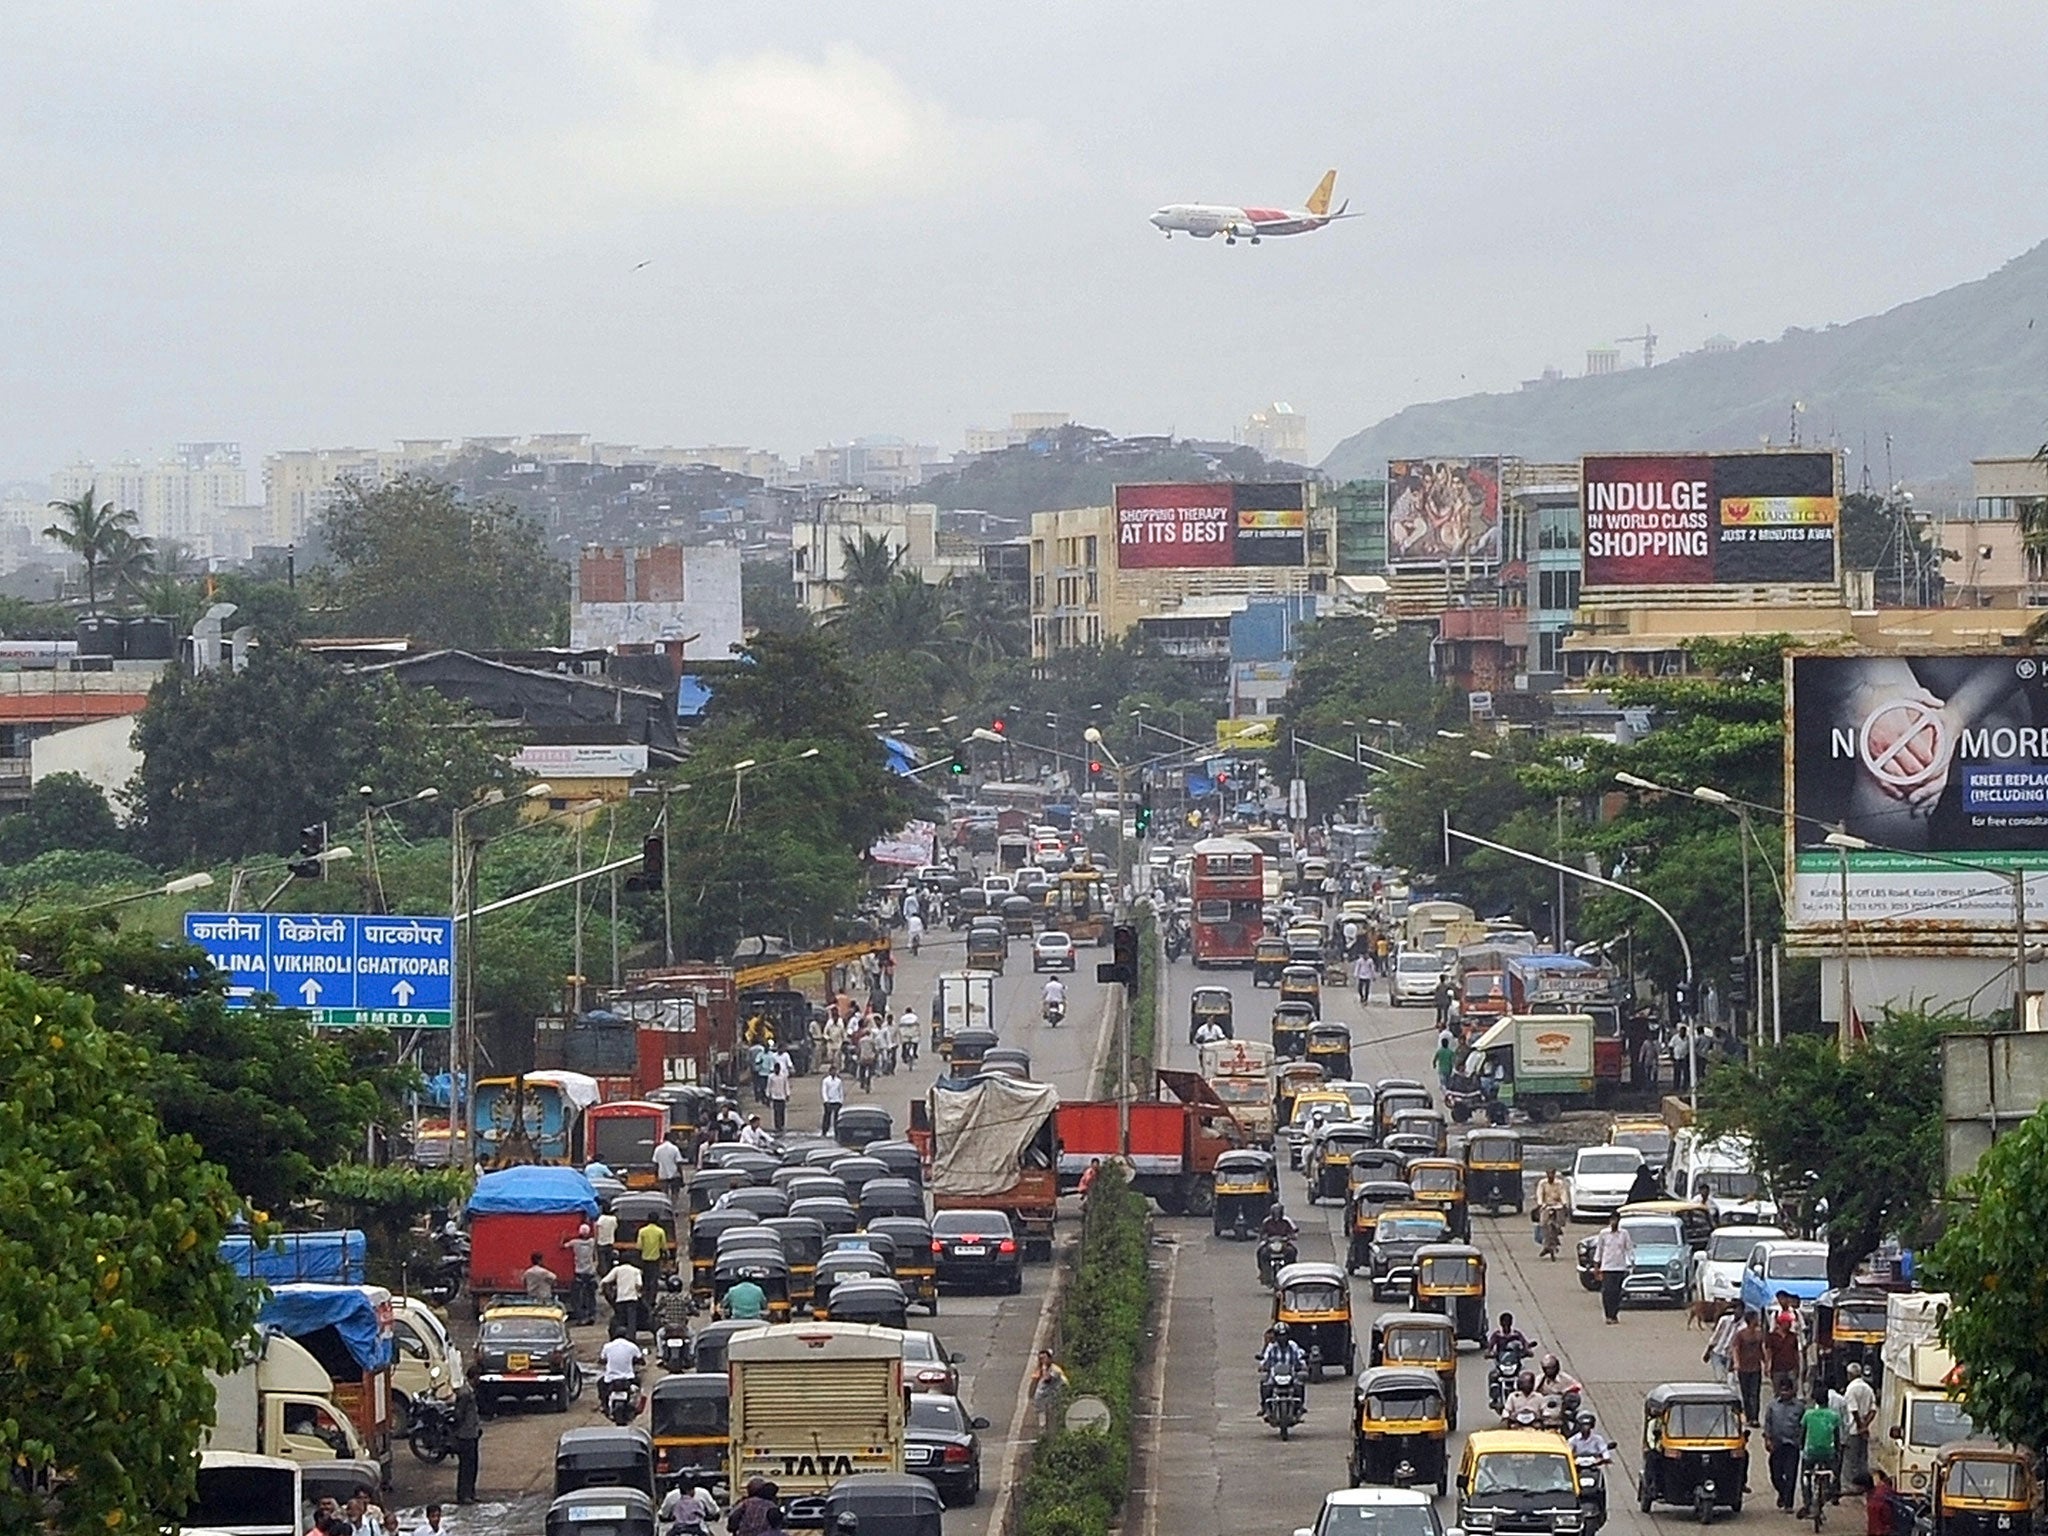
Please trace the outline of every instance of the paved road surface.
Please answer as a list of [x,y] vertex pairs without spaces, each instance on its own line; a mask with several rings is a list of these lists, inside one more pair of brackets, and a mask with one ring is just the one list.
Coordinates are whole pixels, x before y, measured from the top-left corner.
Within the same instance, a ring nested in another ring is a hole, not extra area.
[[[1024,1291],[1019,1296],[943,1295],[939,1317],[929,1322],[913,1310],[912,1327],[930,1327],[948,1349],[964,1353],[962,1395],[972,1412],[989,1418],[992,1428],[982,1433],[984,1489],[978,1506],[951,1511],[945,1519],[949,1536],[983,1536],[1016,1428],[1018,1402],[1047,1285],[1048,1266],[1028,1265]],[[553,1448],[561,1429],[599,1422],[593,1388],[566,1415],[514,1409],[487,1422],[480,1460],[479,1506],[448,1512],[448,1528],[458,1535],[539,1531],[551,1488]],[[1033,1053],[1034,1077],[1053,1083],[1066,1099],[1087,1096],[1090,1064],[1098,1042],[1106,991],[1093,980],[1095,962],[1108,951],[1082,948],[1077,975],[1068,977],[1068,1023],[1053,1031],[1042,1026],[1039,1001],[1044,977],[1031,975],[1028,943],[1013,940],[1005,972],[994,988],[998,1028],[1005,1045],[1022,1045]],[[960,967],[964,950],[958,934],[931,935],[917,958],[899,951],[893,1007],[912,1006],[926,1029],[938,971]],[[880,1104],[891,1112],[899,1133],[907,1126],[909,1103],[926,1092],[939,1064],[926,1049],[915,1066],[875,1077],[873,1093],[863,1095],[849,1078],[848,1101]],[[401,1508],[415,1511],[430,1500],[452,1500],[453,1463],[427,1469],[399,1448],[396,1485]],[[815,1131],[821,1122],[816,1076],[797,1079],[788,1119],[790,1130]],[[582,1356],[590,1363],[603,1339],[601,1328],[577,1329]]]
[[[1174,1238],[1165,1325],[1167,1353],[1156,1460],[1144,1480],[1157,1496],[1136,1536],[1287,1531],[1312,1522],[1325,1491],[1346,1485],[1351,1387],[1338,1376],[1310,1389],[1308,1418],[1286,1446],[1257,1416],[1256,1348],[1271,1311],[1269,1297],[1257,1283],[1253,1245],[1214,1239],[1203,1220],[1161,1218],[1160,1231]],[[1568,1260],[1571,1244],[1591,1228],[1575,1227],[1558,1263],[1540,1261],[1526,1217],[1474,1218],[1474,1241],[1489,1256],[1489,1313],[1506,1308],[1584,1383],[1603,1430],[1621,1445],[1621,1464],[1610,1473],[1610,1532],[1632,1533],[1694,1523],[1684,1510],[1641,1516],[1634,1501],[1641,1398],[1659,1381],[1704,1378],[1702,1334],[1688,1330],[1682,1313],[1668,1309],[1628,1308],[1619,1327],[1603,1326],[1597,1296],[1583,1291]],[[1353,1025],[1353,1072],[1365,1079],[1401,1074],[1432,1083],[1433,1013],[1385,1006],[1377,990],[1369,1008],[1341,989],[1325,989],[1325,1015]],[[1164,1066],[1194,1068],[1196,1051],[1187,1044],[1187,999],[1194,985],[1219,983],[1232,987],[1238,1036],[1266,1040],[1275,993],[1253,988],[1245,971],[1198,971],[1185,959],[1169,967],[1162,1027],[1167,1047]],[[1303,1226],[1302,1259],[1342,1261],[1343,1214],[1333,1205],[1310,1207],[1300,1178],[1282,1172],[1288,1211]],[[1468,1344],[1460,1373],[1461,1430],[1486,1426],[1485,1362]],[[1779,1523],[1757,1447],[1752,1499],[1741,1516],[1716,1518],[1750,1525]],[[1374,1302],[1362,1282],[1353,1288],[1353,1312],[1362,1347],[1373,1317],[1396,1306]],[[1834,1523],[1839,1530],[1861,1515],[1845,1504]],[[1439,1510],[1447,1527],[1455,1519],[1454,1493]],[[1453,1469],[1464,1438],[1453,1436]]]

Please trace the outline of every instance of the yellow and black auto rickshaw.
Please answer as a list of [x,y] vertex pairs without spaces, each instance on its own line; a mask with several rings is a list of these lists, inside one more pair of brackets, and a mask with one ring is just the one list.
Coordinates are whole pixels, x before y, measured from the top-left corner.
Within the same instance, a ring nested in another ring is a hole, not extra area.
[[1433,1370],[1396,1366],[1370,1368],[1361,1374],[1354,1395],[1353,1443],[1349,1471],[1351,1485],[1408,1486],[1433,1485],[1439,1497],[1446,1491],[1448,1475],[1447,1439],[1450,1421],[1440,1378]]
[[1254,986],[1277,987],[1289,958],[1288,946],[1283,938],[1269,935],[1256,940],[1252,965],[1252,979]]
[[1444,1213],[1452,1236],[1461,1241],[1469,1241],[1471,1229],[1464,1166],[1457,1159],[1431,1156],[1409,1159],[1403,1175],[1414,1190],[1416,1204],[1441,1209]]
[[1446,1154],[1448,1147],[1448,1123],[1442,1112],[1436,1109],[1410,1106],[1398,1109],[1391,1123],[1381,1126],[1387,1136],[1398,1135],[1428,1138],[1434,1143],[1434,1155],[1440,1157]]
[[1309,1028],[1306,1049],[1306,1059],[1323,1067],[1327,1077],[1332,1080],[1348,1080],[1351,1076],[1351,1031],[1345,1024],[1319,1021]]
[[1212,1219],[1212,1234],[1218,1237],[1255,1238],[1270,1208],[1278,1198],[1277,1161],[1270,1152],[1254,1149],[1239,1149],[1219,1154],[1212,1171],[1215,1197]]
[[1407,1159],[1398,1153],[1379,1146],[1353,1151],[1348,1172],[1347,1197],[1365,1183],[1379,1181],[1397,1181],[1405,1184],[1404,1176]]
[[1471,1130],[1466,1137],[1464,1153],[1468,1206],[1484,1205],[1493,1215],[1506,1208],[1520,1213],[1525,1207],[1521,1135],[1513,1130],[1488,1127]]
[[1271,1040],[1276,1060],[1291,1060],[1306,1061],[1309,1032],[1316,1019],[1315,1010],[1305,1003],[1283,1001],[1273,1012],[1271,1020]]
[[1387,1209],[1413,1206],[1412,1189],[1403,1181],[1378,1178],[1353,1185],[1348,1198],[1348,1235],[1346,1267],[1348,1273],[1355,1273],[1370,1267],[1370,1249],[1380,1213]]
[[692,1294],[701,1303],[708,1304],[712,1296],[713,1273],[718,1256],[718,1239],[724,1232],[761,1225],[761,1218],[749,1212],[727,1209],[708,1211],[695,1218],[690,1227],[690,1261]]
[[1934,1466],[1932,1505],[1933,1536],[2031,1536],[2036,1495],[2034,1466],[2026,1451],[1982,1442],[1959,1442],[1938,1452]]
[[1821,1394],[1846,1389],[1848,1364],[1860,1364],[1863,1376],[1874,1391],[1880,1389],[1882,1378],[1881,1348],[1885,1337],[1887,1300],[1884,1292],[1862,1286],[1830,1289],[1814,1301],[1810,1341],[1811,1381]]
[[1190,995],[1188,1037],[1190,1045],[1196,1043],[1198,1033],[1206,1022],[1218,1025],[1226,1037],[1234,1038],[1233,999],[1229,988],[1218,985],[1197,986]]
[[1748,1445],[1740,1396],[1734,1388],[1716,1383],[1684,1382],[1659,1385],[1645,1396],[1639,1507],[1647,1515],[1657,1503],[1693,1506],[1700,1525],[1709,1524],[1717,1508],[1741,1512],[1748,1471]]
[[1334,1264],[1295,1263],[1278,1271],[1273,1294],[1273,1322],[1287,1324],[1292,1338],[1308,1356],[1311,1382],[1320,1380],[1323,1370],[1333,1368],[1349,1375],[1355,1374],[1356,1360],[1348,1284],[1344,1271]]
[[1480,1250],[1464,1242],[1427,1245],[1417,1252],[1411,1290],[1413,1311],[1439,1313],[1452,1319],[1456,1338],[1470,1340],[1483,1347],[1488,1336],[1485,1300],[1486,1262]]
[[760,1250],[744,1250],[721,1255],[715,1264],[712,1280],[713,1303],[722,1306],[728,1292],[743,1281],[749,1281],[761,1289],[765,1298],[767,1320],[774,1322],[788,1322],[791,1315],[791,1278],[788,1264],[780,1255]]
[[936,1259],[932,1251],[932,1234],[929,1221],[921,1217],[905,1215],[875,1217],[867,1224],[869,1234],[889,1238],[895,1246],[890,1260],[891,1274],[899,1283],[912,1303],[922,1306],[928,1315],[936,1316],[939,1310]]
[[[1278,1062],[1274,1075],[1275,1125],[1285,1125],[1291,1122],[1296,1098],[1303,1092],[1322,1087],[1326,1080],[1321,1068],[1304,1060]],[[1278,1026],[1276,1017],[1276,1056]]]
[[1360,1122],[1341,1122],[1326,1129],[1319,1146],[1312,1144],[1310,1159],[1305,1169],[1312,1206],[1326,1199],[1345,1201],[1349,1191],[1349,1168],[1354,1155],[1376,1151],[1370,1125]]
[[1320,974],[1315,966],[1291,963],[1282,968],[1279,986],[1280,1002],[1304,1002],[1319,1018],[1321,993]]
[[1454,1432],[1458,1425],[1457,1344],[1453,1322],[1442,1315],[1421,1313],[1384,1313],[1374,1321],[1370,1335],[1370,1362],[1374,1367],[1401,1366],[1434,1372],[1443,1390],[1447,1425]]
[[1408,1109],[1431,1109],[1433,1102],[1427,1089],[1411,1080],[1381,1080],[1375,1094],[1374,1118],[1383,1135],[1393,1132],[1398,1115]]
[[656,1477],[664,1484],[725,1484],[729,1443],[729,1383],[725,1371],[696,1372],[663,1376],[654,1383],[650,1395],[650,1427],[654,1447]]

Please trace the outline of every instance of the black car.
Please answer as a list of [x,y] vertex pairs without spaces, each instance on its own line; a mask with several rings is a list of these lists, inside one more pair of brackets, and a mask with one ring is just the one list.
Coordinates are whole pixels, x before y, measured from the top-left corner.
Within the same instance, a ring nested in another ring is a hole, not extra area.
[[1022,1253],[1008,1216],[996,1210],[951,1210],[939,1212],[931,1222],[938,1280],[942,1286],[977,1283],[997,1287],[1016,1295],[1022,1288]]
[[1369,1252],[1369,1274],[1373,1300],[1404,1293],[1414,1272],[1416,1251],[1426,1245],[1450,1241],[1448,1222],[1440,1211],[1406,1207],[1387,1210],[1380,1217]]
[[555,1412],[565,1412],[582,1390],[582,1377],[564,1311],[552,1304],[509,1303],[484,1310],[467,1370],[481,1414],[490,1414],[508,1400],[543,1396]]
[[933,1393],[910,1394],[905,1439],[905,1469],[932,1482],[948,1506],[975,1504],[981,1484],[981,1454],[977,1431],[990,1427],[988,1419],[970,1416],[958,1397]]

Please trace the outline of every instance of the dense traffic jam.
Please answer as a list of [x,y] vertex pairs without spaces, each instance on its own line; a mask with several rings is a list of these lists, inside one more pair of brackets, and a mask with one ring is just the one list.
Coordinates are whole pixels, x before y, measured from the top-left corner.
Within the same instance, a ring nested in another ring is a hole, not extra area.
[[[1020,1291],[1026,1261],[1054,1256],[1060,1199],[1114,1158],[1187,1239],[1246,1244],[1268,1329],[1257,1350],[1258,1418],[1283,1443],[1324,1412],[1328,1380],[1343,1378],[1344,1465],[1303,1470],[1332,1482],[1313,1536],[1441,1536],[1442,1529],[1590,1536],[1610,1519],[1610,1493],[1711,1523],[1763,1494],[1817,1529],[1854,1497],[1873,1536],[1905,1536],[1918,1522],[1963,1536],[2025,1536],[2036,1490],[2028,1456],[1972,1435],[1938,1331],[1942,1304],[1889,1262],[1831,1286],[1825,1245],[1774,1200],[1738,1139],[1707,1140],[1659,1080],[1663,1040],[1613,971],[1448,900],[1412,900],[1399,878],[1250,827],[1150,854],[1147,885],[1168,956],[1243,968],[1269,1019],[1245,1019],[1242,992],[1202,977],[1186,988],[1185,1038],[1198,1070],[1165,1069],[1137,1102],[1068,1100],[1033,1078],[1031,1052],[997,1032],[993,987],[1019,939],[1045,986],[1038,1024],[1057,1029],[1080,947],[1126,942],[1085,844],[1034,825],[1011,870],[933,865],[908,881],[894,919],[958,932],[964,964],[939,971],[928,1016],[832,1006],[760,1033],[734,1081],[593,1106],[555,1157],[483,1173],[458,1223],[438,1233],[441,1284],[409,1298],[364,1285],[348,1234],[304,1234],[277,1251],[233,1256],[268,1288],[262,1357],[221,1386],[221,1420],[202,1485],[251,1507],[250,1479],[288,1467],[292,1532],[322,1497],[387,1490],[394,1444],[426,1463],[457,1462],[456,1502],[473,1500],[481,1421],[592,1405],[603,1419],[559,1434],[545,1527],[550,1536],[811,1526],[927,1536],[984,1492],[983,1419],[963,1401],[959,1356],[935,1332],[945,1296]],[[1660,1384],[1602,1422],[1568,1363],[1489,1296],[1489,1278],[1531,1262],[1569,1265],[1611,1325],[1625,1308],[1662,1307],[1699,1332],[1702,1372]],[[938,1079],[901,1126],[884,1107],[826,1096],[821,1130],[767,1129],[737,1087],[788,1080],[793,1032],[818,1070],[870,1079],[931,1045]],[[1436,1007],[1434,1078],[1360,1073],[1374,985],[1385,1003]],[[461,1351],[431,1300],[468,1309],[475,1343]],[[1029,1399],[1056,1406],[1062,1383],[1039,1370]],[[603,1322],[594,1361],[573,1331]],[[576,1088],[563,1072],[517,1088]]]
[[[1264,889],[1249,950],[1254,984],[1276,989],[1266,1044],[1250,1039],[1227,988],[1199,983],[1189,991],[1188,1038],[1212,1070],[1233,1053],[1266,1067],[1273,1137],[1227,1154],[1217,1165],[1213,1237],[1251,1240],[1272,1320],[1259,1352],[1259,1416],[1285,1442],[1304,1421],[1328,1376],[1349,1378],[1346,1486],[1329,1494],[1309,1536],[1440,1530],[1593,1533],[1609,1520],[1609,1490],[1632,1482],[1641,1514],[1676,1505],[1705,1525],[1768,1491],[1780,1510],[1821,1529],[1846,1496],[1870,1533],[2031,1531],[2035,1488],[2029,1456],[1978,1437],[1951,1392],[1955,1365],[1938,1339],[1944,1297],[1917,1292],[1890,1248],[1845,1287],[1830,1284],[1827,1246],[1778,1208],[1739,1138],[1707,1139],[1692,1128],[1684,1098],[1658,1095],[1657,1065],[1669,1044],[1596,961],[1542,952],[1534,935],[1450,901],[1412,901],[1394,874],[1281,851],[1284,881],[1269,880],[1275,833],[1202,840],[1167,870],[1196,964],[1226,963],[1247,949],[1245,932],[1213,933],[1230,916],[1218,896]],[[1611,1325],[1624,1307],[1666,1307],[1699,1331],[1703,1374],[1655,1386],[1624,1423],[1601,1423],[1569,1365],[1487,1301],[1489,1260],[1520,1262],[1532,1232],[1538,1261],[1570,1262]],[[1350,1029],[1324,1017],[1324,988],[1366,996],[1377,982],[1393,1006],[1437,1006],[1437,1081],[1352,1076]],[[1295,1203],[1341,1208],[1330,1263],[1303,1259]],[[1602,1141],[1572,1148],[1544,1131],[1569,1112],[1605,1128]],[[1460,1359],[1484,1360],[1485,1403],[1460,1402]],[[1627,1084],[1652,1113],[1600,1112]],[[1367,1293],[1376,1310],[1354,1312],[1354,1290]]]

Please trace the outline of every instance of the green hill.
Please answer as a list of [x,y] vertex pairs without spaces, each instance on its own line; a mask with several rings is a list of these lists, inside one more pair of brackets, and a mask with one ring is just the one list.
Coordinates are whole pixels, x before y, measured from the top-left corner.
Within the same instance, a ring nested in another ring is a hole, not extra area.
[[1923,482],[1966,476],[1971,458],[2030,453],[2048,438],[2048,242],[1985,277],[1847,324],[1811,331],[1794,328],[1776,342],[1752,342],[1722,353],[1690,353],[1646,370],[1536,384],[1514,393],[1484,394],[1411,406],[1341,441],[1322,465],[1336,479],[1383,474],[1387,459],[1435,454],[1510,454],[1537,461],[1568,460],[1587,452],[1742,448],[1786,440],[1793,401],[1803,402],[1802,441],[1877,446],[1888,431],[1899,476]]

